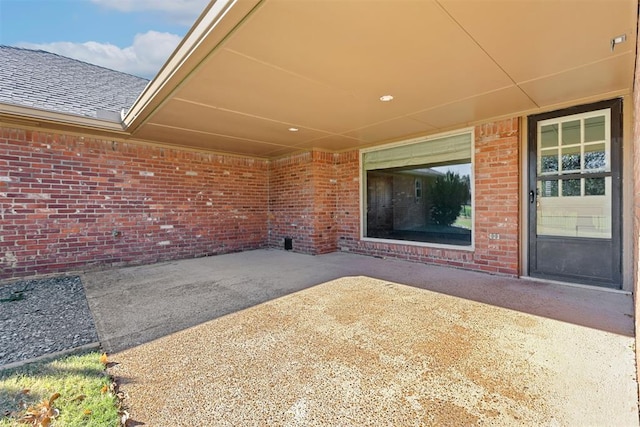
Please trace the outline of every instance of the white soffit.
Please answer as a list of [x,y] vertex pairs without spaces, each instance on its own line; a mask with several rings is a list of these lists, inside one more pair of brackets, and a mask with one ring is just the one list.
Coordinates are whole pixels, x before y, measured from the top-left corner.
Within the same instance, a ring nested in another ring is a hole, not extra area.
[[[588,98],[609,97],[629,93],[632,88],[636,42],[637,0],[567,2],[527,0],[514,1],[428,0],[421,1],[219,0],[212,3],[125,119],[135,138],[244,155],[269,157],[312,148],[345,150],[468,125],[500,117],[530,113]],[[610,38],[625,33],[628,40],[611,50]],[[391,102],[380,102],[381,95],[394,95]]]

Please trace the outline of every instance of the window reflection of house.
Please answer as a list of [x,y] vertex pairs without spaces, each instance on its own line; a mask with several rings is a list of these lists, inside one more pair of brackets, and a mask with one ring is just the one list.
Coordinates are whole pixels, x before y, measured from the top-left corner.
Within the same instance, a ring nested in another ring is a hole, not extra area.
[[443,227],[434,224],[431,218],[431,209],[433,205],[430,195],[430,189],[438,176],[444,176],[445,173],[434,168],[420,167],[419,168],[376,171],[368,171],[367,176],[367,223],[368,237],[466,245],[470,244],[470,231],[461,230],[454,226],[447,230]]
[[429,199],[428,190],[435,177],[443,173],[427,168],[414,169],[382,172],[374,171],[369,172],[367,177],[368,187],[368,231],[378,237],[391,237],[394,230],[412,230],[426,227],[429,223],[429,213],[432,205]]

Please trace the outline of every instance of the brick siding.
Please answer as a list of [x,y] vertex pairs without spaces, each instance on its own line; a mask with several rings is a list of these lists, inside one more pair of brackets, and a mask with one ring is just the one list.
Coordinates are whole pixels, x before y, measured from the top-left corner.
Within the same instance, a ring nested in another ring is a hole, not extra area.
[[313,163],[313,180],[312,178],[314,199],[313,206],[313,223],[314,227],[313,234],[314,253],[318,254],[334,252],[337,250],[337,231],[335,222],[336,218],[337,200],[337,184],[335,159],[336,155],[332,153],[312,151]]
[[330,153],[314,151],[272,161],[270,165],[269,178],[269,246],[283,249],[285,236],[291,238],[294,251],[303,253],[318,254],[336,251],[336,235],[335,218],[336,202],[335,155]]
[[268,242],[270,247],[283,248],[285,238],[291,238],[293,242],[293,247],[296,252],[307,253],[314,253],[314,248],[312,239],[314,226],[313,222],[313,182],[312,153],[309,152],[271,161],[269,172],[269,221],[268,226],[269,238]]
[[0,132],[0,278],[60,272],[107,265],[128,265],[246,250],[264,247],[266,240],[268,165],[266,161],[123,143],[67,135],[3,128]]
[[[519,266],[519,210],[520,202],[519,179],[519,134],[518,119],[512,119],[475,127],[475,244],[474,263],[480,266],[480,270],[517,275]],[[499,240],[489,240],[489,234],[499,235]]]
[[[285,237],[292,237],[294,252],[317,254],[341,250],[377,256],[392,257],[511,275],[518,275],[518,220],[519,216],[518,119],[513,119],[475,127],[475,251],[423,247],[398,243],[360,241],[360,191],[358,151],[335,153],[313,151],[270,161],[20,129],[4,128],[0,129],[0,279],[93,268],[147,263],[268,247],[283,248]],[[499,240],[489,240],[489,234],[500,234]]]
[[[402,244],[363,241],[359,240],[359,187],[358,152],[346,153],[341,154],[337,163],[338,189],[338,213],[337,217],[338,245],[341,250],[383,257],[391,257],[509,275],[517,275],[519,270],[519,249],[518,245],[519,215],[519,136],[518,119],[516,118],[475,127],[475,195],[475,225],[474,230],[475,248],[473,252],[451,249],[444,249]],[[490,240],[489,234],[498,234],[500,239]]]
[[360,228],[360,188],[359,165],[359,151],[343,152],[336,156],[337,203],[336,216],[336,225],[337,243],[338,249],[343,251],[354,250],[359,242]]

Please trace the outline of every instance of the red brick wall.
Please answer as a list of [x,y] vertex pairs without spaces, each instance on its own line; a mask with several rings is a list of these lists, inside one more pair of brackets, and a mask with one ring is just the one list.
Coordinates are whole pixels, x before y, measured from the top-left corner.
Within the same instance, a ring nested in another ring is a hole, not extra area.
[[334,252],[337,248],[337,230],[335,220],[336,220],[337,198],[337,184],[335,159],[336,155],[332,153],[314,151],[312,154],[313,168],[312,183],[313,205],[313,235],[312,240],[315,254]]
[[[283,248],[285,236],[293,239],[294,251],[315,254],[344,250],[371,255],[400,258],[513,275],[518,274],[518,119],[512,119],[475,128],[475,251],[429,248],[411,245],[360,241],[360,206],[359,155],[357,151],[336,154],[314,151],[272,161],[226,156],[17,129],[2,128],[0,142],[0,279],[89,268],[105,265],[129,265],[267,247]],[[489,240],[489,234],[500,234],[499,240]],[[114,229],[122,234],[113,236]]]
[[360,201],[359,155],[359,151],[343,152],[336,155],[337,206],[336,213],[336,225],[337,245],[339,250],[351,250],[355,248],[359,240],[360,230]]
[[[475,127],[475,230],[475,251],[431,248],[403,244],[371,242],[359,240],[359,165],[357,152],[339,154],[337,163],[338,191],[337,215],[338,245],[340,249],[370,255],[399,258],[510,275],[517,275],[519,270],[518,264],[519,254],[518,239],[519,207],[519,137],[518,118]],[[499,239],[489,240],[489,234],[499,234]]]
[[[474,262],[482,270],[516,275],[518,271],[519,257],[519,207],[520,203],[519,180],[519,125],[518,118],[507,120],[475,127],[475,245]],[[489,234],[499,234],[499,240],[489,240]]]
[[[146,263],[264,247],[267,240],[268,162],[250,159],[114,142],[74,136],[5,128],[0,128],[0,279],[89,268],[104,265],[121,265]],[[114,237],[113,230],[122,234]]]
[[268,218],[269,246],[283,249],[285,236],[293,239],[293,248],[295,252],[313,253],[312,235],[314,231],[313,214],[313,186],[312,153],[308,152],[272,161],[269,170],[269,211]]
[[272,161],[270,165],[269,180],[269,246],[283,249],[285,236],[293,239],[293,251],[298,252],[316,254],[336,251],[336,239],[335,214],[336,206],[335,154],[314,151]]

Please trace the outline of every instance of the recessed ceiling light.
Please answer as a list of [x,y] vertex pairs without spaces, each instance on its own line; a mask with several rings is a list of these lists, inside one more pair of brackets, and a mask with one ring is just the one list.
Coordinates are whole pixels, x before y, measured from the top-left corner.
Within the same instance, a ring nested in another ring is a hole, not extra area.
[[395,98],[391,95],[384,95],[379,98],[381,102],[388,102],[394,99]]
[[294,127],[290,127],[288,130],[291,132],[298,132],[299,130],[298,128]]

